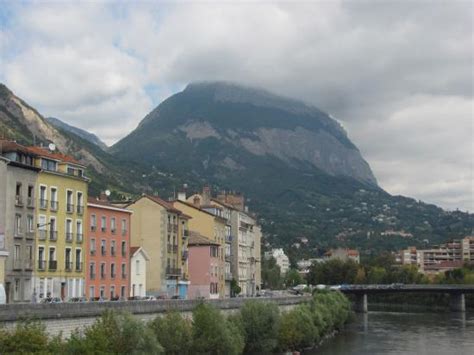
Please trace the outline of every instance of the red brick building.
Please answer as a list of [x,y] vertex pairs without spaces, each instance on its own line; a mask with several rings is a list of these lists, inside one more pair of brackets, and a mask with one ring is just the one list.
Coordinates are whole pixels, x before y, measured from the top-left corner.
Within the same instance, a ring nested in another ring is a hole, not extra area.
[[86,274],[86,295],[89,299],[94,298],[110,299],[127,298],[130,293],[130,220],[131,211],[112,205],[106,201],[90,198],[88,201],[87,218],[88,224],[86,250],[87,265]]

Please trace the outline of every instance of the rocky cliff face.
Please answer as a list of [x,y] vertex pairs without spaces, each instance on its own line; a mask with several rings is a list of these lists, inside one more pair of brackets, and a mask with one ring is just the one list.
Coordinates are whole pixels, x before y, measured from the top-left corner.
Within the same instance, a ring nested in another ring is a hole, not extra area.
[[[179,142],[181,147],[189,146],[195,153],[198,149],[203,154],[202,158],[209,156],[213,164],[231,169],[248,167],[242,156],[248,153],[263,160],[267,157],[276,158],[292,169],[297,168],[302,165],[309,165],[330,175],[350,177],[365,183],[376,185],[376,180],[369,166],[339,123],[323,112],[301,102],[280,97],[262,90],[240,86],[235,84],[218,82],[191,84],[183,91],[166,100],[146,117],[135,131],[116,145],[113,150],[132,157],[135,152],[145,159],[150,156],[152,161],[157,163],[156,151],[162,151],[163,155],[168,154],[167,149]],[[228,151],[227,156],[210,151],[206,152],[203,146],[219,145],[220,151]],[[188,156],[193,156],[192,166],[200,157],[190,152]],[[131,145],[135,147],[131,153],[126,147]],[[230,159],[237,163],[229,164]]]

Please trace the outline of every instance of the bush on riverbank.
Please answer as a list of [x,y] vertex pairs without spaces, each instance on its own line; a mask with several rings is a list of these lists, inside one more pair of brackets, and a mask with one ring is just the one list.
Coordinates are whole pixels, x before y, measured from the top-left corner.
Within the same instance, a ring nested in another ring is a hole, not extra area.
[[44,326],[39,322],[24,322],[9,330],[0,327],[0,348],[2,353],[81,354],[163,354],[258,354],[289,350],[299,350],[314,346],[321,338],[339,328],[348,320],[351,313],[349,301],[339,292],[317,292],[309,302],[297,306],[288,312],[280,313],[278,306],[274,303],[263,300],[246,302],[240,311],[227,317],[217,309],[203,302],[194,309],[192,322],[178,313],[170,313],[163,316],[159,316],[149,323],[145,323],[129,314],[124,314],[107,311],[92,325],[81,330],[76,330],[67,340],[60,337],[48,337]]

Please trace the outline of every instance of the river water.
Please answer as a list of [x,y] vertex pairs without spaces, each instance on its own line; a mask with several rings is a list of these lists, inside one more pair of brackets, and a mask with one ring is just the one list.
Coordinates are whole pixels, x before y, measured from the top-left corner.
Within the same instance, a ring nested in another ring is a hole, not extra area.
[[333,338],[327,341],[320,347],[304,354],[326,354],[330,355],[351,354],[357,355],[388,354],[446,355],[450,354],[463,355],[474,355],[474,313],[413,313],[391,312],[370,312],[366,314],[357,314],[355,320],[344,330]]

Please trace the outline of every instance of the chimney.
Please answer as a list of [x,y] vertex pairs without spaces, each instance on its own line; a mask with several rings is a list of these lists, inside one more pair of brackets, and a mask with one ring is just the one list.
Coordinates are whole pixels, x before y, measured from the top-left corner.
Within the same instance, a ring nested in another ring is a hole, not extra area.
[[200,208],[200,200],[199,196],[196,195],[193,200],[193,203],[195,207]]
[[207,185],[203,187],[202,198],[202,204],[205,206],[209,206],[211,202],[211,190],[209,186]]
[[178,200],[182,201],[186,201],[186,192],[182,191],[179,191],[177,197]]

